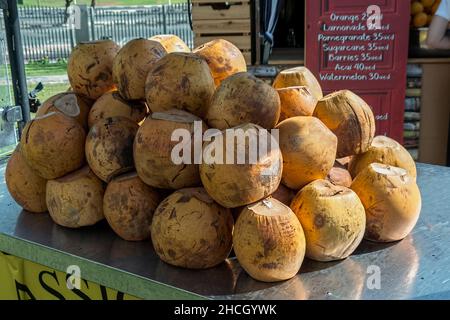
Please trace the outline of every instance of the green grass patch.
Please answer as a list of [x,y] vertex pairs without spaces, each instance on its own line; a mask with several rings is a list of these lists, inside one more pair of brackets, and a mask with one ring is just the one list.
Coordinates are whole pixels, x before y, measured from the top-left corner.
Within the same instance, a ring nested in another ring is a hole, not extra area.
[[[52,96],[65,91],[70,87],[69,83],[56,83],[48,84],[44,83],[44,89],[37,95],[42,104],[46,100]],[[14,104],[14,99],[12,89],[4,85],[0,85],[0,101],[1,105],[9,105],[8,96],[8,91],[9,89],[12,99],[12,104]],[[27,82],[28,91],[33,90],[38,83]]]
[[49,63],[34,62],[25,65],[26,75],[28,77],[44,76],[59,75],[65,75],[67,72],[67,62]]
[[[52,96],[62,92],[67,91],[67,89],[71,86],[67,83],[46,84],[44,82],[44,89],[38,95],[38,97],[42,104],[45,100],[46,100]],[[31,91],[37,84],[35,83],[28,83],[28,90]]]
[[[33,90],[37,84],[37,83],[31,80],[32,77],[50,76],[54,75],[59,76],[67,74],[67,62],[49,63],[39,63],[30,63],[25,65],[26,75],[29,80],[27,82],[28,91]],[[42,103],[44,101],[53,95],[67,90],[70,85],[67,83],[44,83],[44,90],[39,93],[39,98]],[[0,105],[7,105],[14,102],[14,97],[13,93],[12,88],[2,84],[0,87]]]
[[[122,5],[126,6],[131,5],[145,5],[164,4],[168,4],[170,0],[97,0],[96,3],[97,6],[118,6]],[[23,5],[28,6],[34,6],[38,5],[42,6],[59,7],[64,7],[66,1],[62,0],[23,0]],[[92,0],[77,0],[76,3],[79,4],[85,4],[90,5]],[[171,3],[182,3],[187,2],[186,0],[172,0]]]

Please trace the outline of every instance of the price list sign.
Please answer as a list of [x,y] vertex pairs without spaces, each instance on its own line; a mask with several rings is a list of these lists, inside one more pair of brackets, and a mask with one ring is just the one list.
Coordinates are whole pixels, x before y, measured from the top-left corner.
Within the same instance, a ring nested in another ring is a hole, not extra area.
[[361,96],[373,109],[377,121],[377,134],[390,136],[400,142],[403,142],[403,124],[406,83],[406,70],[408,51],[410,8],[410,1],[400,0],[306,0],[306,31],[305,64],[313,72],[320,82],[325,93],[345,89],[349,89]]

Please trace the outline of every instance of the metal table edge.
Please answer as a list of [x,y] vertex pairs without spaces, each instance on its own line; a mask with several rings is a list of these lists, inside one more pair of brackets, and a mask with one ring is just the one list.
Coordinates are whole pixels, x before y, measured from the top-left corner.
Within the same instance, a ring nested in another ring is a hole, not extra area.
[[136,297],[144,299],[165,300],[209,300],[210,298],[165,284],[118,269],[71,254],[22,239],[17,238],[1,233],[0,234],[0,251],[31,261],[62,272],[70,265],[78,265],[82,271],[81,278],[85,280],[91,281]]

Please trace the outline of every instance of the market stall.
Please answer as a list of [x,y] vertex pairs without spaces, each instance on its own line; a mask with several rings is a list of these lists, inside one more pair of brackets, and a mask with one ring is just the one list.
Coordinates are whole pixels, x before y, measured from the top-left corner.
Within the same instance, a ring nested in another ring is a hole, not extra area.
[[[447,165],[448,153],[449,111],[448,107],[450,98],[448,89],[450,61],[450,50],[429,49],[426,43],[429,25],[440,1],[425,1],[426,7],[422,5],[421,1],[415,1],[407,4],[413,8],[407,8],[401,11],[401,16],[391,25],[405,33],[399,39],[409,40],[408,60],[400,63],[397,59],[395,63],[397,68],[408,63],[408,68],[412,73],[408,73],[408,78],[416,80],[405,83],[406,91],[406,103],[404,111],[400,106],[394,107],[406,120],[403,128],[399,123],[397,131],[416,160],[426,163],[441,165]],[[273,38],[273,46],[264,48],[257,63],[261,66],[253,66],[254,72],[271,81],[280,70],[286,69],[305,64],[305,46],[314,46],[315,39],[311,35],[311,30],[307,30],[304,17],[311,17],[311,12],[307,12],[306,1],[295,1],[287,0],[282,2],[278,0],[278,18]],[[355,12],[357,7],[362,8],[358,6],[344,6],[343,12]],[[305,43],[305,34],[309,35],[311,44]],[[310,53],[312,60],[319,55]],[[406,27],[408,19],[411,19],[410,26]],[[331,1],[326,1],[327,5],[333,5]],[[408,48],[399,46],[399,50]],[[310,1],[315,5],[320,2]]]
[[[405,95],[406,57],[405,3],[392,0],[384,3],[386,34],[366,32],[359,47],[362,53],[350,55],[348,45],[340,49],[342,58],[372,57],[369,63],[345,65],[331,63],[324,47],[328,42],[311,44],[326,31],[307,20],[309,45],[317,53],[306,55],[308,68],[298,67],[278,72],[272,86],[246,71],[250,53],[224,39],[210,39],[215,34],[197,33],[207,41],[192,51],[178,36],[167,35],[133,39],[121,46],[109,39],[78,43],[69,57],[67,73],[72,89],[55,95],[43,103],[32,120],[27,117],[18,118],[20,142],[10,157],[0,164],[0,299],[387,299],[445,299],[450,297],[448,200],[445,184],[450,183],[450,169],[416,162],[401,144],[403,128],[403,99]],[[323,21],[338,19],[334,36],[346,42],[360,39],[345,34],[358,19],[365,16],[364,6],[346,6],[332,0],[326,8],[309,1],[310,17]],[[196,0],[193,15],[198,17],[197,29],[212,24],[208,11],[231,9]],[[277,1],[264,3],[269,22],[264,28],[266,45],[272,42],[278,6]],[[247,25],[251,17],[233,8],[233,24]],[[365,51],[374,46],[384,53],[365,56]],[[374,69],[380,77],[371,82],[357,76],[372,77]],[[16,100],[19,104],[22,91],[16,88]],[[352,76],[356,65],[365,70]],[[24,82],[22,69],[16,81]],[[334,67],[333,76],[322,75]],[[411,79],[412,89],[419,82]],[[243,2],[246,11],[253,7]],[[295,43],[295,33],[288,40]]]
[[[28,278],[23,278],[10,264],[9,269],[1,271],[3,282],[10,277],[16,281],[7,293],[0,289],[0,298],[30,298],[21,284],[26,282],[35,298],[58,299],[55,291],[63,295],[66,299],[83,298],[64,287],[67,268],[72,265],[79,265],[81,272],[81,278],[90,281],[91,292],[83,285],[84,298],[102,299],[100,285],[112,289],[106,296],[110,299],[118,299],[115,290],[126,294],[124,298],[172,299],[346,299],[450,299],[450,272],[448,268],[450,253],[450,225],[448,215],[450,208],[449,194],[445,188],[435,187],[450,184],[450,170],[442,167],[427,165],[419,165],[419,185],[424,199],[421,217],[412,234],[401,242],[389,244],[379,244],[364,242],[354,255],[340,262],[322,263],[307,260],[297,276],[285,282],[271,284],[259,282],[248,277],[234,257],[213,269],[197,271],[173,267],[159,260],[149,241],[137,243],[127,242],[117,237],[105,223],[79,230],[71,230],[55,225],[48,215],[31,214],[23,211],[9,196],[3,183],[1,187],[0,251],[34,262],[42,266]],[[39,274],[43,271],[53,272],[59,270],[58,277],[46,274],[39,285]],[[374,277],[378,269],[381,273],[380,288]],[[8,288],[8,283],[0,282],[0,288]],[[1,173],[3,177],[4,164]]]

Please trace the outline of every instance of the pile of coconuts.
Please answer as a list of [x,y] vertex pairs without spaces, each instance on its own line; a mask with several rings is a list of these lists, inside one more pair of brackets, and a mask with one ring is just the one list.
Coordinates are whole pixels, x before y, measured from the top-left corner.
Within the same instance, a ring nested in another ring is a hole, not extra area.
[[[69,228],[87,227],[105,219],[118,236],[129,241],[151,240],[156,254],[166,263],[184,268],[205,269],[219,265],[229,257],[232,247],[243,269],[255,279],[269,283],[293,278],[299,271],[305,257],[322,262],[344,259],[353,253],[363,239],[378,242],[400,241],[411,232],[420,215],[421,197],[417,184],[415,163],[407,151],[397,142],[387,137],[375,135],[375,117],[366,102],[351,91],[343,90],[324,96],[318,81],[308,69],[299,67],[280,72],[272,86],[248,73],[243,55],[234,45],[218,38],[191,51],[183,41],[174,35],[161,35],[146,39],[133,39],[121,48],[111,40],[81,43],[74,48],[68,63],[68,72],[71,88],[47,100],[23,130],[20,143],[9,160],[5,176],[8,189],[15,201],[27,211],[35,213],[48,212],[56,224]],[[213,160],[223,145],[242,148],[245,158],[251,153],[247,140],[237,142],[219,134],[227,130],[251,134],[268,132],[271,149],[252,163],[225,163]],[[202,133],[215,132],[200,147],[204,157],[202,162],[174,163],[170,154],[179,141],[172,141],[172,133],[179,128],[193,134],[197,125]]]

